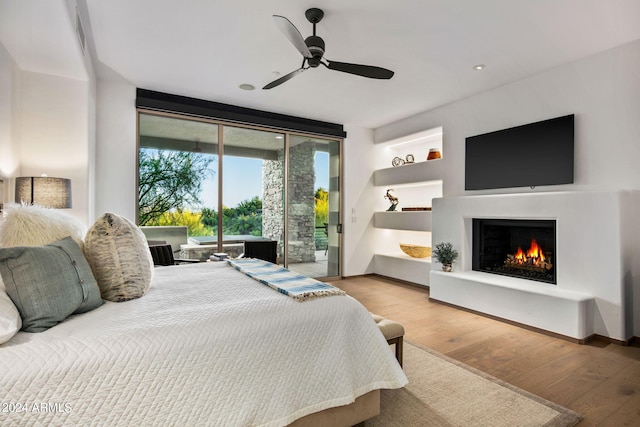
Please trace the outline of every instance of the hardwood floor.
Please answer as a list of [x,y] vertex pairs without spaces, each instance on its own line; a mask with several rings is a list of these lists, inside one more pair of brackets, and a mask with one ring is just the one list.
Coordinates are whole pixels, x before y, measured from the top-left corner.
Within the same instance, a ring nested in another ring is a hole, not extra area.
[[577,426],[640,426],[640,345],[623,346],[597,340],[585,345],[575,343],[428,300],[428,289],[398,282],[377,276],[360,276],[331,282],[359,301],[370,311],[401,323],[405,328],[405,339],[431,348],[530,392],[575,411],[585,417]]

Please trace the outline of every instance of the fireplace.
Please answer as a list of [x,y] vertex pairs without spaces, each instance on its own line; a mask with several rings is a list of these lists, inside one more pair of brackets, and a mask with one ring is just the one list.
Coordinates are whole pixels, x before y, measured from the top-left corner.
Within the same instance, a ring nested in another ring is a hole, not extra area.
[[472,269],[477,271],[514,277],[548,283],[556,285],[556,220],[473,219],[472,256]]

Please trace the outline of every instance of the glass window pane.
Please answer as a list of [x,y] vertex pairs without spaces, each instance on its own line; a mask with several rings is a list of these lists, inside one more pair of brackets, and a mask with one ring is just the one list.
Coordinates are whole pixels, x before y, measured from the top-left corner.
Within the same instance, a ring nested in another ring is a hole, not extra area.
[[[181,249],[183,257],[207,259],[211,251],[210,239],[215,233],[218,179],[217,166],[218,134],[217,125],[203,122],[141,113],[139,119],[138,220],[139,225],[145,227],[166,227],[153,231],[153,240],[170,242],[177,257]],[[204,247],[196,243],[205,243]]]
[[268,260],[284,262],[283,251],[284,221],[284,134],[230,126],[224,126],[223,133],[224,156],[223,161],[223,201],[224,211],[223,218],[224,252],[230,254],[243,250],[245,241],[277,241],[276,258]]

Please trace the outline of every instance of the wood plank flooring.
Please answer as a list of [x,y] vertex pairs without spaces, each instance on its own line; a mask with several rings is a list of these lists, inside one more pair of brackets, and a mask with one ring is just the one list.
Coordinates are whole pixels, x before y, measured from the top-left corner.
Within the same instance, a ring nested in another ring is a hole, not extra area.
[[442,304],[429,301],[428,289],[403,283],[377,276],[359,276],[331,282],[359,301],[370,311],[401,323],[405,328],[405,339],[424,345],[544,398],[580,413],[585,418],[577,426],[640,426],[640,344],[625,346],[597,340],[585,345],[579,344]]

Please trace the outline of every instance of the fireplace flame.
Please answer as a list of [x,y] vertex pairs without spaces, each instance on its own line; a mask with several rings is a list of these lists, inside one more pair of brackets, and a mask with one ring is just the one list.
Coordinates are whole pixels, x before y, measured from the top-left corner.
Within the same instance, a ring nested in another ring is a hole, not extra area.
[[547,260],[542,249],[538,244],[535,239],[532,239],[529,247],[526,252],[520,247],[518,247],[516,253],[508,256],[508,259],[504,262],[509,265],[518,265],[538,267],[548,269],[552,266]]
[[527,257],[535,259],[534,264],[537,264],[537,261],[545,261],[545,258],[542,250],[538,244],[537,243],[535,239],[532,239],[531,245],[528,251],[527,252]]

